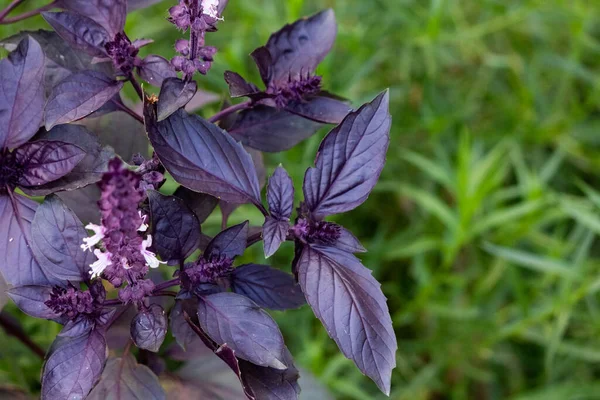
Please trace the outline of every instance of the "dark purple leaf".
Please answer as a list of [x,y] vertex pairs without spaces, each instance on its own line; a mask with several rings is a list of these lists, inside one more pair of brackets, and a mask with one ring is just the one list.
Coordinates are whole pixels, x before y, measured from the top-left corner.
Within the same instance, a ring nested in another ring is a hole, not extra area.
[[269,51],[265,46],[261,46],[253,51],[250,55],[254,60],[258,68],[261,78],[266,86],[268,86],[270,82],[271,70],[271,66],[273,61],[271,55]]
[[172,77],[164,80],[162,83],[161,89],[157,106],[157,118],[159,122],[167,118],[180,108],[185,106],[193,97],[197,90],[197,85],[195,81],[186,82],[176,77]]
[[255,85],[246,81],[243,77],[236,73],[231,71],[225,71],[224,78],[229,87],[230,95],[233,98],[247,96],[261,92]]
[[228,131],[235,139],[240,141],[245,145],[262,151],[271,152],[278,152],[290,149],[302,141],[316,133],[322,124],[303,118],[284,110],[277,110],[276,108],[260,105],[251,109],[242,111],[233,125]]
[[274,254],[279,248],[282,243],[285,242],[289,228],[289,222],[286,220],[280,220],[270,217],[266,217],[263,226],[262,236],[263,238],[263,244],[265,257],[268,258]]
[[328,97],[316,96],[304,101],[294,102],[287,105],[286,110],[305,118],[318,122],[332,124],[339,124],[352,109],[349,105],[345,102]]
[[87,400],[166,400],[166,396],[156,375],[147,366],[138,364],[132,355],[128,354],[121,358],[110,358],[106,364],[106,366],[99,382],[87,398]]
[[149,137],[160,160],[176,181],[192,190],[209,194],[228,202],[237,203],[252,202],[262,210],[258,178],[250,155],[225,132],[215,125],[195,115],[190,115],[180,109],[162,122],[156,122],[156,110],[153,104],[147,102],[145,109],[145,121]]
[[300,393],[300,388],[298,384],[299,374],[293,363],[293,359],[288,349],[284,345],[284,352],[283,354],[285,362],[288,368],[284,370],[279,370],[272,368],[258,366],[240,359],[239,365],[243,381],[252,391],[256,398],[262,400],[297,400]]
[[[36,140],[45,141],[57,141],[69,143],[83,149],[84,153],[84,157],[71,172],[55,181],[42,185],[30,188],[23,188],[27,194],[37,196],[46,195],[58,191],[78,189],[96,182],[100,180],[102,176],[107,170],[108,161],[114,157],[114,153],[111,148],[101,146],[97,137],[89,132],[85,127],[73,124],[63,124],[55,127],[48,132],[44,132],[36,136]],[[69,205],[77,214],[77,210],[73,208]],[[78,209],[82,205],[78,205]],[[94,207],[97,208],[94,202]]]
[[361,253],[367,251],[360,242],[351,232],[341,226],[340,236],[332,245],[332,246],[349,253]]
[[198,317],[201,328],[218,344],[226,344],[235,352],[236,356],[258,365],[272,367],[278,369],[285,369],[286,365],[283,360],[284,345],[282,336],[277,325],[270,316],[253,302],[244,296],[225,292],[202,297],[199,302],[198,309]]
[[390,138],[389,133],[391,122],[389,111],[389,95],[387,91],[377,96],[373,101],[362,106],[359,110],[348,115],[341,124],[328,133],[319,148],[314,166],[306,171],[303,187],[306,207],[317,220],[328,215],[342,213],[353,209],[365,201],[378,179],[385,162],[385,158]]
[[40,13],[56,32],[61,37],[72,46],[87,53],[92,56],[99,57],[106,57],[104,46],[111,38],[105,29],[93,20],[81,14],[72,13],[73,12],[44,12]]
[[306,303],[304,296],[299,286],[295,281],[292,275],[271,267],[265,265],[253,264],[246,264],[234,269],[231,279],[232,283],[232,290],[236,293],[241,294],[249,298],[261,307],[277,310],[283,310],[297,308]]
[[168,386],[168,400],[210,399],[213,400],[230,400],[235,399],[240,400],[246,398],[242,389],[239,379],[227,364],[226,364],[212,351],[202,344],[199,339],[195,337],[195,345],[191,354],[192,348],[186,353],[190,355],[185,364],[176,371],[173,382],[169,382]]
[[50,299],[50,295],[52,291],[52,287],[48,286],[18,286],[8,290],[7,294],[20,309],[25,313],[35,318],[50,319],[50,320],[59,318],[60,316],[54,313],[44,302]]
[[161,87],[164,80],[168,78],[175,78],[178,76],[169,61],[162,57],[157,55],[147,55],[138,67],[138,72],[141,78],[153,86]]
[[188,311],[188,315],[194,315],[194,309],[197,308],[197,301],[194,297],[188,300],[180,300],[176,301],[174,306],[171,310],[169,316],[170,322],[169,326],[172,334],[181,348],[187,351],[189,346],[197,337],[196,333],[191,328],[183,316],[184,309]]
[[317,317],[321,320],[331,338],[335,340],[344,355],[355,362],[359,369],[373,380],[383,392],[389,395],[391,373],[396,364],[395,357],[397,343],[385,298],[379,284],[357,258],[350,254],[335,248],[319,246],[305,246],[298,262],[298,280],[309,304]]
[[32,250],[41,267],[46,273],[62,281],[83,281],[89,279],[89,265],[96,260],[93,253],[84,251],[80,246],[88,235],[83,225],[74,213],[56,196],[48,196],[36,212],[31,225]]
[[[150,155],[149,149],[150,145],[143,125],[126,113],[119,112],[93,119],[86,118],[80,122],[99,137],[98,138],[103,145],[107,145],[113,148],[115,153],[119,155],[123,160],[130,161],[133,155],[139,153],[147,159]],[[126,136],[122,132],[127,132]]]
[[108,351],[105,340],[102,334],[94,329],[79,337],[58,336],[48,353],[42,374],[41,400],[63,399],[84,399],[97,382],[101,375],[108,355]]
[[79,219],[85,223],[93,223],[99,225],[101,217],[97,202],[100,198],[101,192],[97,185],[91,185],[71,191],[63,192],[58,192],[56,195],[61,198],[68,208],[69,208],[77,215]]
[[9,196],[5,195],[0,196],[0,244],[0,270],[7,282],[15,286],[32,285],[50,285],[63,283],[52,276],[47,274],[41,267],[31,250],[32,243],[31,232],[31,225],[38,205],[39,204],[23,196],[16,194],[12,194],[14,201],[14,206]]
[[0,61],[0,80],[2,87],[2,96],[0,96],[0,149],[5,148],[11,149],[19,146],[24,143],[36,133],[41,124],[45,99],[44,94],[44,80],[45,58],[40,46],[32,37],[27,37],[20,42],[16,50],[11,53],[4,59]]
[[67,123],[78,120],[88,115],[97,110],[118,93],[123,86],[123,82],[115,81],[101,73],[93,71],[83,71],[69,76],[58,84],[53,90],[49,98],[45,108],[45,119],[46,129],[49,130],[55,125]]
[[205,251],[205,257],[222,256],[232,259],[243,254],[246,248],[248,232],[248,221],[243,222],[243,223],[230,227],[216,235],[212,241],[208,245]]
[[18,163],[23,166],[23,173],[19,179],[18,184],[20,187],[33,188],[56,180],[66,175],[74,169],[85,156],[84,150],[76,145],[59,141],[49,141],[43,140],[24,144],[14,151],[15,156]]
[[127,12],[127,0],[60,0],[60,5],[64,8],[78,14],[86,16],[96,22],[107,31],[111,39],[118,33],[123,31]]
[[290,25],[285,26],[277,32],[271,35],[266,45],[271,57],[271,66],[268,83],[284,84],[291,80],[298,80],[313,72],[317,66],[325,57],[331,49],[335,40],[337,27],[333,10],[328,9],[310,17],[301,19]]
[[207,194],[192,191],[182,186],[180,186],[173,195],[183,200],[186,205],[192,210],[197,217],[200,224],[202,224],[214,210],[219,202],[217,198]]
[[140,310],[131,322],[130,334],[135,345],[139,348],[154,352],[158,352],[165,338],[167,330],[167,317],[162,307],[156,304],[152,304],[147,310]]
[[269,181],[267,189],[267,198],[269,206],[269,210],[272,217],[276,219],[285,221],[289,220],[293,209],[294,197],[294,188],[292,180],[284,168],[280,164],[274,172]]
[[185,259],[198,248],[200,240],[200,225],[195,214],[188,208],[183,200],[173,196],[166,196],[154,191],[148,191],[153,233],[154,247],[162,259],[174,265]]

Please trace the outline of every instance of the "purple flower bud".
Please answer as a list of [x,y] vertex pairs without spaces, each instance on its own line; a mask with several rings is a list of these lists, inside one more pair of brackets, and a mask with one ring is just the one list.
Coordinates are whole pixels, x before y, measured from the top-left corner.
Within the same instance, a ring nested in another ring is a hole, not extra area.
[[308,76],[299,80],[291,81],[282,86],[276,86],[270,85],[267,89],[267,93],[274,95],[277,108],[284,108],[290,101],[302,101],[309,96],[317,94],[321,89],[321,76]]
[[216,283],[218,279],[229,275],[232,271],[233,260],[224,256],[214,256],[208,259],[202,258],[188,266],[184,271],[185,277],[187,279],[182,279],[182,282],[188,282],[189,287],[186,289],[191,290],[196,286],[203,283]]
[[119,291],[119,298],[123,303],[128,304],[130,303],[139,304],[141,303],[143,299],[151,294],[155,287],[154,283],[148,279],[143,280],[139,280],[136,282],[127,286]]
[[190,25],[191,16],[189,8],[185,4],[181,3],[178,5],[174,6],[169,9],[169,16],[168,20],[175,25],[180,29],[184,31],[188,29]]
[[216,47],[210,46],[203,46],[205,47],[201,47],[198,51],[198,57],[204,61],[213,61],[213,57],[216,53],[217,51]]
[[91,315],[96,309],[91,291],[81,291],[70,284],[66,289],[58,286],[53,287],[50,297],[44,304],[57,314],[64,316],[72,320],[81,314]]
[[190,51],[189,42],[188,40],[180,39],[178,39],[175,43],[175,49],[176,51],[184,56],[188,56]]
[[139,49],[130,42],[129,38],[122,32],[116,34],[114,40],[105,44],[105,49],[108,55],[112,60],[115,67],[126,74],[130,73],[133,69],[135,65],[136,59]]
[[185,63],[186,63],[187,59],[185,57],[181,56],[175,56],[171,59],[171,63],[175,70],[178,71],[182,71]]
[[185,60],[185,61],[182,67],[182,71],[187,75],[193,75],[196,69],[194,62],[190,60]]
[[312,222],[300,217],[296,224],[291,229],[294,236],[301,241],[307,243],[314,243],[328,245],[335,243],[341,235],[341,227],[334,223],[323,221]]
[[204,61],[197,60],[193,61],[194,69],[201,73],[201,74],[206,75],[210,68],[212,64],[210,61]]
[[205,16],[200,16],[196,18],[195,18],[191,26],[192,26],[192,30],[196,32],[204,32],[212,28],[207,22],[207,20],[203,17]]

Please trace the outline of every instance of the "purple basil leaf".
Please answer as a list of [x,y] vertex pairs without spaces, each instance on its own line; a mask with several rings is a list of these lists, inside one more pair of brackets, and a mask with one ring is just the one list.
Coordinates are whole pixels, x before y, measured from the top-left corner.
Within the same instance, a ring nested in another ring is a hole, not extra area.
[[341,226],[340,236],[332,245],[332,246],[349,253],[361,253],[367,251],[362,245],[358,239],[349,231]]
[[47,355],[42,374],[41,400],[61,399],[84,399],[97,382],[101,375],[107,358],[108,352],[105,339],[101,333],[96,330],[92,330],[78,337],[58,336]]
[[229,87],[230,95],[233,98],[247,96],[259,93],[260,91],[255,85],[246,81],[243,77],[236,73],[231,71],[225,71],[224,78]]
[[314,71],[319,63],[324,59],[331,49],[335,40],[337,27],[333,10],[329,9],[309,17],[301,19],[290,25],[285,26],[277,32],[271,35],[266,45],[271,57],[271,64],[269,82],[277,84],[285,84],[291,80],[298,80]]
[[83,149],[84,153],[84,157],[68,174],[63,177],[46,184],[23,189],[27,194],[36,196],[47,195],[56,191],[73,190],[87,186],[100,180],[102,176],[107,170],[108,161],[114,157],[114,153],[111,148],[101,146],[96,136],[91,133],[83,126],[72,124],[63,124],[55,127],[48,132],[44,132],[36,136],[36,140],[45,141],[57,141],[69,143]]
[[[126,113],[119,112],[93,119],[87,118],[81,121],[89,130],[96,134],[102,144],[110,146],[122,159],[127,161],[131,160],[133,155],[139,153],[148,160],[150,153],[149,149],[150,145],[143,125]],[[126,136],[122,132],[127,132]]]
[[201,328],[218,344],[226,344],[235,352],[236,356],[258,365],[282,369],[286,368],[283,356],[284,345],[282,336],[277,325],[270,316],[253,302],[244,296],[225,292],[202,297],[199,302],[198,309],[198,317]]
[[49,130],[55,125],[67,123],[78,120],[88,115],[97,110],[117,94],[123,86],[123,82],[116,81],[101,73],[93,71],[83,71],[69,76],[58,84],[53,90],[49,98],[45,108],[45,119],[46,129]]
[[58,335],[60,337],[72,337],[70,338],[78,337],[85,334],[89,334],[95,327],[94,321],[90,319],[83,315],[79,315],[73,320],[68,320]]
[[55,193],[79,218],[79,219],[85,223],[93,223],[97,225],[100,224],[100,219],[101,217],[97,202],[100,198],[101,192],[97,185],[91,185],[75,190]]
[[106,57],[104,46],[111,38],[106,30],[94,21],[86,16],[70,12],[41,12],[42,15],[60,37],[77,49],[81,50],[92,56],[99,57]]
[[283,242],[285,242],[289,228],[289,222],[286,220],[279,220],[272,217],[266,217],[262,232],[264,252],[266,258],[268,258],[275,253]]
[[300,393],[300,388],[298,384],[299,373],[293,363],[293,359],[288,349],[284,345],[284,352],[283,354],[285,362],[288,368],[284,370],[279,370],[272,368],[258,366],[243,360],[238,361],[243,381],[252,391],[256,399],[265,400],[297,400]]
[[83,225],[74,213],[66,207],[60,198],[52,195],[47,197],[43,203],[38,208],[33,219],[31,227],[32,244],[31,248],[42,269],[48,274],[62,281],[83,281],[89,279],[89,265],[96,260],[94,254],[85,251],[80,247],[84,238],[89,236]]
[[231,259],[244,253],[246,247],[248,232],[248,221],[247,221],[231,227],[217,234],[214,238],[208,245],[205,251],[205,257],[220,256],[224,256]]
[[389,112],[389,94],[386,90],[371,102],[364,105],[357,111],[348,115],[341,124],[328,133],[321,143],[314,165],[306,171],[303,187],[306,207],[316,219],[348,211],[353,209],[364,202],[375,185],[384,166],[386,153],[390,139],[389,134],[391,119]]
[[11,149],[19,146],[24,143],[36,133],[40,126],[42,120],[44,103],[44,81],[45,57],[39,44],[32,37],[26,37],[19,44],[16,50],[10,53],[8,57],[0,61],[0,80],[2,87],[2,96],[0,96],[0,148],[6,148]]
[[50,295],[52,291],[52,287],[48,286],[18,286],[8,290],[7,294],[20,309],[25,313],[33,317],[52,320],[60,317],[59,315],[54,313],[44,302],[50,299]]
[[18,163],[23,166],[23,173],[19,179],[18,184],[20,187],[33,188],[56,180],[66,175],[74,169],[85,156],[84,150],[76,145],[59,141],[47,141],[43,140],[24,144],[14,151],[15,156]]
[[107,31],[111,39],[118,33],[123,31],[127,12],[127,0],[60,0],[60,6],[75,13],[86,16],[96,22]]
[[176,371],[173,381],[168,383],[168,399],[173,400],[206,399],[217,400],[244,399],[245,397],[239,379],[233,371],[212,351],[202,344],[194,332],[195,340],[193,348],[190,346],[184,365]]
[[228,131],[235,139],[240,141],[247,146],[259,150],[269,152],[278,152],[290,149],[302,141],[316,133],[322,124],[303,118],[284,110],[277,110],[276,108],[260,105],[251,109],[242,111],[232,127]]
[[237,203],[251,202],[262,209],[258,178],[250,155],[225,132],[215,125],[195,115],[189,115],[183,110],[179,110],[163,121],[156,122],[156,110],[153,104],[147,102],[145,106],[145,120],[149,138],[158,156],[167,170],[177,182],[193,190],[209,194],[228,202]]
[[147,310],[140,310],[131,322],[130,333],[134,344],[139,348],[154,352],[158,352],[165,338],[167,330],[167,317],[162,307],[156,304],[152,304]]
[[138,73],[143,80],[154,86],[160,87],[165,79],[169,78],[173,78],[177,76],[175,71],[169,61],[162,57],[157,55],[148,55],[142,60],[140,65],[137,68]]
[[335,248],[319,246],[304,246],[298,262],[298,280],[306,297],[314,312],[324,325],[330,337],[335,340],[343,354],[354,362],[361,371],[372,379],[384,393],[389,394],[391,373],[396,364],[395,357],[397,346],[396,339],[385,298],[379,284],[357,258],[350,254]]
[[192,210],[197,217],[200,224],[202,224],[214,210],[219,202],[217,198],[207,194],[195,192],[188,189],[181,185],[174,193],[175,196],[183,200],[186,205]]
[[269,51],[264,45],[254,50],[251,54],[250,54],[258,68],[261,78],[264,84],[268,87],[270,82],[272,59],[271,55]]
[[279,220],[287,221],[290,217],[293,209],[294,197],[294,188],[292,180],[289,175],[283,167],[279,165],[269,180],[267,190],[267,199],[271,216]]
[[188,347],[197,337],[196,333],[191,328],[183,316],[184,309],[190,315],[194,315],[194,308],[197,308],[197,301],[194,297],[188,300],[180,300],[176,301],[174,307],[171,309],[169,317],[169,326],[172,334],[181,348],[188,351]]
[[161,121],[167,118],[180,108],[185,106],[193,97],[197,90],[197,84],[195,81],[187,82],[176,77],[172,77],[164,80],[161,87],[159,98],[157,105],[157,120]]
[[232,290],[236,293],[241,294],[249,298],[261,307],[277,310],[283,310],[297,308],[306,303],[304,296],[299,286],[295,281],[292,275],[271,267],[265,265],[253,264],[246,264],[234,269],[231,279],[232,285]]
[[89,400],[166,400],[166,396],[156,375],[145,365],[138,364],[132,355],[128,354],[121,358],[111,358],[107,361],[106,366],[99,382],[86,399]]
[[320,96],[316,96],[304,101],[294,102],[287,105],[286,110],[305,118],[318,122],[332,124],[339,124],[352,109],[346,102],[341,101],[328,97]]
[[162,259],[174,265],[185,259],[198,248],[200,240],[200,225],[195,214],[187,207],[184,201],[176,197],[163,195],[158,192],[152,190],[147,192],[149,200],[154,242],[154,247]]
[[31,250],[32,243],[31,226],[38,204],[29,198],[13,193],[14,205],[9,196],[5,195],[0,196],[0,244],[0,271],[8,283],[15,286],[32,285],[50,285],[63,283],[44,271]]

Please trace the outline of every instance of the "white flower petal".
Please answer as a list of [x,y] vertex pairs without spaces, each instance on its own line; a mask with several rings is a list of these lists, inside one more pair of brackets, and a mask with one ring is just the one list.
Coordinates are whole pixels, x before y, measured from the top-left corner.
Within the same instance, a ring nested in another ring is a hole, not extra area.
[[105,253],[98,249],[94,250],[94,254],[97,258],[97,261],[91,264],[90,265],[91,269],[90,273],[92,278],[102,275],[100,274],[105,270],[107,266],[111,265],[111,254],[107,252]]
[[148,226],[146,223],[147,216],[142,214],[142,212],[140,211],[138,211],[139,214],[142,219],[142,223],[138,229],[136,229],[140,232],[144,232],[147,231],[148,227]]
[[104,238],[104,228],[101,226],[89,223],[91,224],[86,225],[85,228],[94,232],[93,236],[83,239],[84,244],[80,246],[83,250],[90,250]]

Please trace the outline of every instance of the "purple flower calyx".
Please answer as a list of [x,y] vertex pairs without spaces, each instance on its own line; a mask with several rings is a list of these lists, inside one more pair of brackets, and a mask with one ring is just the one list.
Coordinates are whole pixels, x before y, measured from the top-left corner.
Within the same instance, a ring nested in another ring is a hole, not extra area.
[[[102,275],[116,287],[120,287],[125,280],[131,284],[144,277],[150,268],[155,268],[164,262],[158,260],[153,252],[149,250],[152,244],[152,235],[144,235],[148,228],[146,217],[138,209],[140,202],[144,199],[145,191],[140,188],[141,177],[133,171],[127,170],[119,159],[113,159],[109,164],[109,170],[104,175],[100,183],[102,194],[98,203],[102,214],[101,225],[88,224],[86,228],[93,231],[93,235],[85,239],[81,247],[85,250],[93,250],[97,260],[90,265],[92,278]],[[94,247],[102,242],[102,249]]]
[[141,176],[141,181],[140,179],[139,189],[143,191],[145,201],[147,190],[157,190],[161,187],[165,180],[164,175],[165,170],[157,156],[155,152],[150,160],[145,160],[144,157],[139,154],[134,155],[132,162],[133,165],[137,165],[139,167],[134,171]]
[[285,108],[289,102],[300,102],[305,100],[309,96],[318,94],[321,90],[321,82],[322,78],[319,76],[307,76],[297,80],[289,81],[288,84],[276,86],[272,84],[267,88],[266,93],[273,95],[275,102],[277,108]]
[[183,271],[191,288],[203,283],[216,283],[221,278],[229,276],[233,269],[233,259],[223,256],[214,256],[207,258],[203,257],[189,266]]
[[155,287],[154,283],[148,279],[139,280],[131,284],[120,290],[118,295],[120,300],[125,304],[133,303],[139,305],[143,304],[143,299],[146,297],[151,295]]
[[299,240],[304,243],[312,243],[326,245],[332,245],[341,237],[341,226],[331,222],[323,221],[310,221],[303,218],[299,218],[296,223],[291,229],[291,233]]
[[15,154],[8,151],[8,149],[0,150],[0,194],[6,194],[8,190],[12,191],[16,187],[18,182],[24,171],[23,167],[16,159]]
[[125,34],[120,32],[116,34],[113,40],[105,44],[105,50],[113,62],[113,65],[127,75],[132,71],[136,64],[137,56],[139,50],[130,40]]
[[91,290],[82,291],[69,283],[68,287],[66,288],[55,286],[52,290],[50,297],[44,304],[50,308],[55,313],[73,320],[81,314],[90,316],[101,307],[101,303],[96,300],[92,294]]

